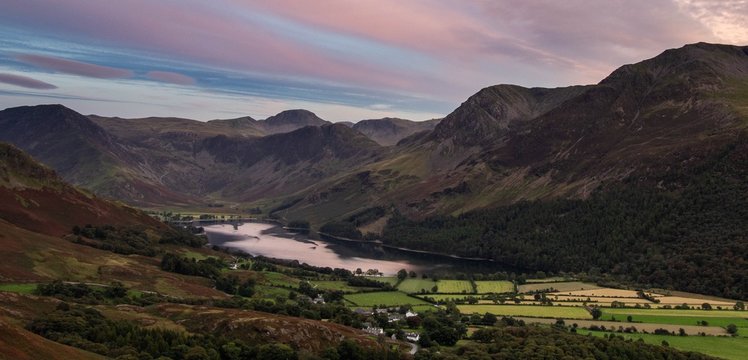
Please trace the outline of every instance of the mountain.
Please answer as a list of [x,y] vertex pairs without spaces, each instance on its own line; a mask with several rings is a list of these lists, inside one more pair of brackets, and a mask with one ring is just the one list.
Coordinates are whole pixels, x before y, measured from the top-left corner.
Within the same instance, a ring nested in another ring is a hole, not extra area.
[[107,224],[136,225],[144,225],[157,229],[164,228],[163,224],[140,212],[126,206],[100,199],[95,196],[81,191],[61,180],[54,171],[38,163],[19,149],[6,143],[0,143],[0,214],[3,220],[29,230],[45,234],[58,236],[69,233],[72,226],[85,224],[102,225]]
[[[287,210],[288,216],[305,217],[320,221],[347,216],[360,210],[338,205],[355,197],[355,202],[369,206],[394,206],[408,216],[421,217],[431,214],[455,214],[527,200],[559,198],[587,198],[593,193],[624,182],[636,182],[648,186],[678,186],[677,178],[667,175],[697,169],[742,137],[748,124],[748,102],[745,97],[748,78],[748,52],[745,47],[699,43],[665,51],[654,58],[620,68],[596,85],[549,89],[499,85],[481,90],[448,115],[428,134],[417,134],[401,141],[401,145],[384,160],[362,167],[355,173],[318,184],[303,194],[311,200],[299,202]],[[330,194],[333,188],[338,195],[320,203],[318,194]],[[365,184],[359,181],[359,173],[368,173]],[[311,209],[328,209],[320,216]]]
[[0,140],[14,144],[57,171],[67,181],[103,195],[136,203],[189,203],[189,198],[172,190],[164,184],[151,166],[152,161],[135,150],[132,144],[115,136],[88,118],[61,105],[38,105],[40,106],[10,108],[0,112]]
[[313,113],[307,110],[299,109],[283,111],[260,122],[260,125],[266,134],[275,134],[293,131],[306,126],[320,126],[329,124],[331,123],[318,117]]
[[440,120],[436,119],[418,122],[414,121],[396,118],[384,118],[378,119],[362,120],[352,125],[352,128],[360,132],[383,146],[390,146],[395,145],[401,140],[416,133],[433,130]]
[[[598,84],[549,89],[502,85],[483,88],[440,121],[418,123],[399,119],[366,120],[353,125],[330,124],[306,110],[288,110],[260,121],[247,117],[206,122],[170,118],[122,119],[88,118],[60,106],[24,107],[0,111],[0,137],[28,151],[69,180],[98,194],[145,206],[171,205],[186,206],[223,202],[238,206],[256,206],[258,201],[270,208],[294,200],[294,205],[286,209],[287,214],[320,223],[373,206],[393,206],[405,215],[419,217],[435,214],[454,214],[527,200],[561,198],[585,198],[616,184],[633,181],[655,186],[667,173],[697,168],[743,134],[746,124],[746,47],[699,43],[665,51],[652,59],[619,68]],[[673,182],[663,182],[660,186],[679,186]]]
[[[92,196],[66,183],[54,171],[36,161],[15,146],[0,142],[0,359],[104,359],[124,353],[206,351],[192,345],[210,334],[209,341],[218,338],[231,340],[232,347],[239,342],[244,349],[273,343],[289,344],[299,351],[319,354],[348,340],[357,352],[385,352],[393,346],[402,347],[404,344],[387,340],[379,343],[364,331],[330,321],[327,322],[302,317],[296,302],[289,309],[296,309],[296,317],[282,314],[281,308],[270,307],[291,291],[286,288],[272,294],[275,303],[263,299],[271,295],[259,294],[258,299],[238,298],[217,289],[220,280],[166,271],[162,265],[165,252],[174,257],[190,254],[185,263],[195,264],[194,256],[211,259],[202,263],[228,268],[229,255],[203,247],[204,240],[196,243],[184,239],[200,239],[170,227],[138,210]],[[256,280],[260,291],[270,284],[262,271],[233,270],[232,277]],[[147,247],[151,253],[121,253],[118,242]],[[247,310],[253,303],[267,312]],[[172,341],[177,336],[190,341]],[[277,273],[284,277],[299,282],[300,280]],[[142,344],[150,340],[151,347]]]
[[227,171],[212,174],[206,182],[208,187],[220,192],[221,197],[243,201],[251,201],[274,196],[280,196],[301,190],[320,181],[361,165],[379,160],[385,152],[379,145],[365,136],[342,124],[332,124],[319,127],[309,126],[287,133],[282,133],[254,139],[242,139],[219,136],[206,139],[195,148],[197,156],[215,159],[216,164]]

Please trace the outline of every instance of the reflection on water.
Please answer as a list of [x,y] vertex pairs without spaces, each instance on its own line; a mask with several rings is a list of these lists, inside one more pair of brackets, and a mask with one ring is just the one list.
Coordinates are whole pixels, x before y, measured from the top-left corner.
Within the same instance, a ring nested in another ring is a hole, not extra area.
[[319,240],[312,240],[302,235],[290,233],[275,225],[260,223],[244,223],[236,228],[230,224],[205,226],[205,230],[211,244],[238,249],[253,255],[261,255],[272,258],[297,260],[301,263],[322,267],[343,268],[353,271],[357,268],[366,269],[377,269],[386,275],[395,275],[399,269],[404,269],[420,273],[439,269],[446,270],[452,265],[410,257],[400,254],[392,254],[368,245],[341,245]]

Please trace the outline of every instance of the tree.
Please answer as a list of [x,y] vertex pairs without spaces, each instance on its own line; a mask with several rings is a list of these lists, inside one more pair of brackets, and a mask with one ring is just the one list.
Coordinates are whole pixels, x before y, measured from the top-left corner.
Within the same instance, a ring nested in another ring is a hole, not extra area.
[[297,354],[292,348],[287,345],[283,344],[268,344],[260,346],[256,358],[259,360],[294,360],[298,358]]
[[112,282],[110,286],[106,288],[104,292],[106,297],[113,298],[121,298],[127,295],[127,290],[121,282]]
[[411,270],[409,273],[409,277],[412,278],[416,278],[417,276],[416,272]]
[[494,325],[497,321],[498,320],[496,316],[496,315],[489,313],[485,313],[483,317],[482,318],[481,322],[486,325]]
[[734,309],[737,310],[745,310],[745,304],[741,301],[737,301],[735,305],[734,304]]
[[597,307],[593,307],[590,312],[593,318],[593,319],[597,320],[598,319],[602,316],[602,311]]
[[255,280],[253,279],[247,279],[239,286],[238,291],[238,295],[245,297],[251,297],[254,293]]
[[730,324],[726,326],[726,330],[729,334],[733,335],[737,334],[738,329],[736,325],[734,324]]
[[708,303],[703,303],[701,306],[702,309],[705,310],[712,310],[712,308],[710,304]]
[[397,278],[400,280],[404,280],[405,279],[408,277],[408,274],[407,270],[403,269],[400,269],[397,274]]

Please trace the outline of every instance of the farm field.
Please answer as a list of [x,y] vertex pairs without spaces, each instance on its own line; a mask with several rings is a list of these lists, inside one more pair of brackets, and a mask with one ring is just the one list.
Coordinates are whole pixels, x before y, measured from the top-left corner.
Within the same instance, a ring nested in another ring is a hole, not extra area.
[[541,306],[531,305],[459,305],[457,306],[461,313],[465,314],[480,313],[478,314],[491,313],[496,315],[511,316],[543,317],[554,318],[577,319],[592,319],[591,315],[584,309],[580,307]]
[[28,283],[20,283],[18,284],[0,284],[0,291],[13,292],[27,294],[32,294],[36,288],[38,284]]
[[619,298],[587,296],[579,296],[557,295],[554,293],[550,293],[546,296],[553,301],[563,302],[568,301],[583,303],[583,302],[605,304],[609,305],[614,301],[621,302],[627,304],[646,304],[655,305],[648,300],[639,298]]
[[744,318],[748,317],[748,311],[724,310],[691,310],[669,309],[645,309],[617,308],[615,309],[604,309],[604,314],[631,315],[644,315],[670,317],[693,317],[716,318],[732,317],[739,318]]
[[545,290],[550,288],[555,289],[556,292],[567,292],[583,290],[601,289],[601,287],[591,283],[587,283],[575,281],[571,282],[566,282],[544,283],[536,283],[519,285],[518,292],[523,293]]
[[260,274],[264,280],[266,284],[275,286],[298,287],[300,280],[286,275],[281,273],[273,272],[260,272]]
[[[619,329],[619,327],[627,328],[633,326],[640,332],[646,331],[652,333],[658,329],[664,329],[677,334],[681,328],[687,333],[685,334],[697,336],[702,332],[712,336],[727,335],[726,331],[723,327],[713,326],[679,325],[669,324],[630,323],[617,321],[583,320],[567,320],[566,325],[576,324],[582,328],[587,328],[591,326],[603,326],[608,329]],[[557,319],[551,318],[514,317],[516,319],[521,319],[528,323],[554,324]]]
[[[683,350],[698,352],[726,359],[735,360],[743,360],[748,352],[748,338],[744,337],[689,336],[682,337],[680,336],[655,335],[651,334],[623,334],[615,333],[635,341],[641,339],[645,342],[651,344],[660,345],[663,340],[668,342],[671,347]],[[578,333],[583,335],[590,334],[601,337],[609,333],[598,331],[579,330]]]
[[312,286],[319,290],[337,290],[349,293],[357,292],[367,288],[352,287],[348,285],[346,281],[323,281],[315,280],[310,282]]
[[469,280],[437,280],[438,293],[451,293],[449,294],[458,293],[474,293],[474,290],[472,284]]
[[735,324],[738,328],[738,335],[745,337],[748,335],[748,311],[722,310],[688,310],[666,309],[603,309],[603,313],[602,320],[609,320],[613,318],[619,321],[626,320],[627,316],[631,315],[634,322],[661,324],[688,325],[695,325],[700,321],[706,321],[709,326],[716,326],[725,327],[730,324]]
[[[637,292],[633,290],[629,290],[608,288],[598,288],[593,289],[571,290],[558,290],[558,291],[549,293],[549,295],[565,295],[569,296],[594,297],[623,298],[638,298]],[[660,297],[663,295],[650,293],[653,297]]]
[[514,291],[514,284],[509,281],[475,281],[477,292],[481,294],[490,293],[508,293]]
[[[636,327],[641,323],[663,324],[684,325],[696,325],[701,321],[706,321],[709,326],[716,326],[725,327],[730,324],[734,324],[739,327],[748,328],[748,319],[737,317],[709,317],[687,316],[672,316],[650,315],[631,315]],[[603,320],[610,320],[614,319],[618,321],[626,321],[628,314],[611,314],[605,309],[601,318]]]
[[426,301],[409,296],[401,292],[395,291],[390,291],[388,292],[375,292],[351,294],[345,295],[344,298],[351,303],[358,306],[367,307],[382,305],[388,306],[411,305],[426,305],[433,306]]
[[431,289],[438,283],[430,279],[414,279],[410,278],[404,280],[398,285],[398,289],[403,292],[408,293],[421,293],[423,289],[423,291],[427,292],[431,292]]
[[734,301],[726,301],[710,300],[690,297],[674,296],[664,296],[658,297],[659,302],[658,306],[669,305],[679,305],[683,304],[694,305],[699,306],[704,303],[709,303],[713,307],[719,306],[732,308],[736,302]]

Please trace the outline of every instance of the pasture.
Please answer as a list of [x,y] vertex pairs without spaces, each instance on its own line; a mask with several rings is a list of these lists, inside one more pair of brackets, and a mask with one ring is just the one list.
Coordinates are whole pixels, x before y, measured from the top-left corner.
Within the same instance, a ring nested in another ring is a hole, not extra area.
[[430,279],[421,279],[409,278],[404,280],[398,285],[398,289],[403,292],[408,293],[420,293],[424,292],[430,293],[432,289],[438,283]]
[[[629,339],[636,340],[641,339],[646,343],[658,345],[662,344],[662,341],[666,341],[671,347],[682,350],[698,352],[709,355],[726,359],[743,360],[748,352],[748,338],[744,337],[700,336],[676,336],[645,334],[627,334],[616,333],[616,335]],[[578,333],[583,335],[590,334],[601,337],[609,333],[598,331],[579,330]]]
[[459,294],[465,294],[474,293],[474,289],[471,281],[467,280],[438,280],[436,284],[438,288],[438,293]]
[[387,292],[374,292],[350,294],[344,296],[345,300],[357,306],[368,307],[383,305],[386,306],[414,305],[432,305],[425,301],[412,297],[398,291],[391,291]]
[[475,281],[477,292],[481,294],[492,293],[509,293],[514,292],[514,284],[509,281]]
[[315,289],[322,290],[337,290],[342,291],[347,293],[351,293],[360,291],[365,288],[351,287],[353,286],[348,285],[346,281],[328,281],[314,280],[309,282]]
[[583,308],[577,307],[544,306],[530,305],[459,305],[457,306],[461,313],[466,314],[478,313],[480,314],[489,313],[501,316],[518,316],[556,318],[575,319],[592,319],[591,315]]
[[28,283],[19,283],[17,284],[0,284],[0,291],[12,292],[26,294],[32,294],[35,290],[38,284]]

